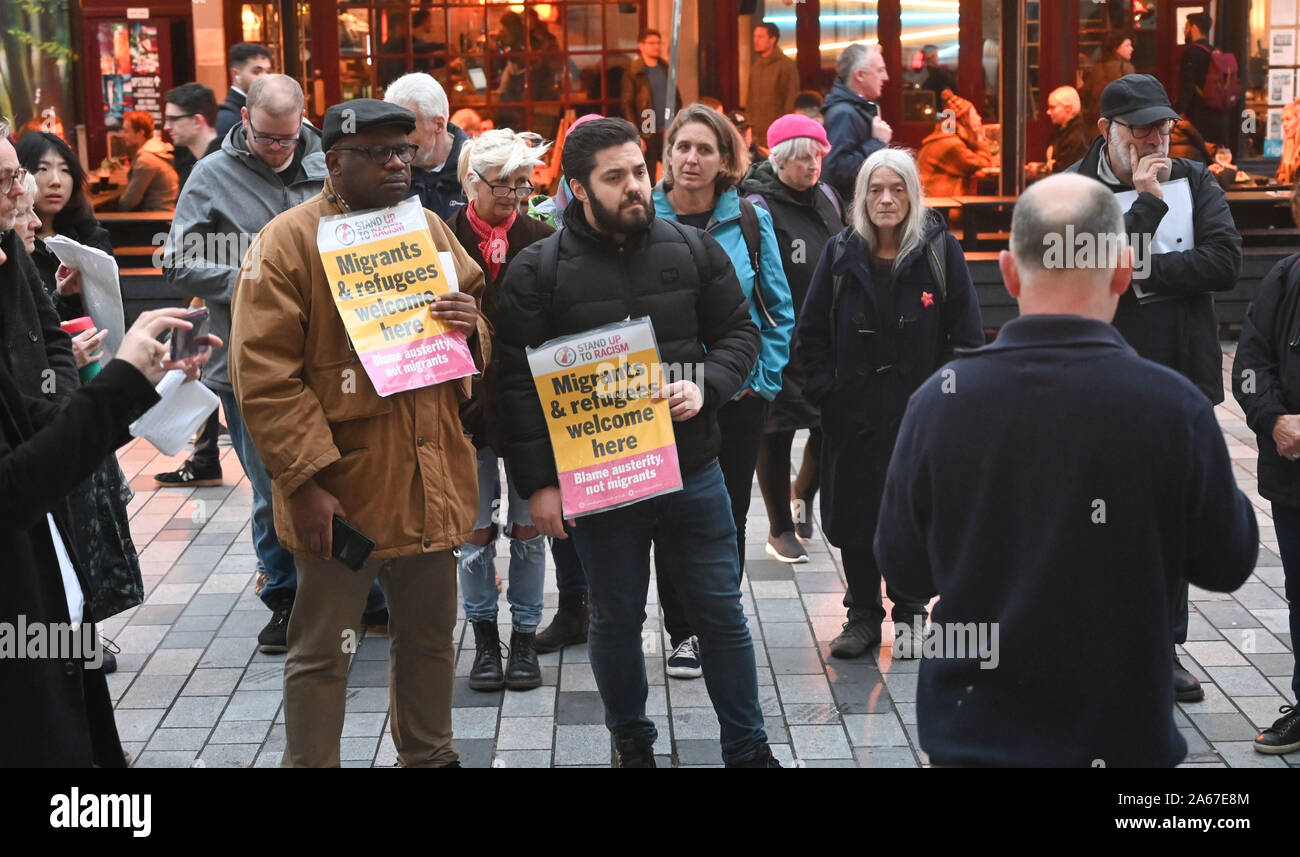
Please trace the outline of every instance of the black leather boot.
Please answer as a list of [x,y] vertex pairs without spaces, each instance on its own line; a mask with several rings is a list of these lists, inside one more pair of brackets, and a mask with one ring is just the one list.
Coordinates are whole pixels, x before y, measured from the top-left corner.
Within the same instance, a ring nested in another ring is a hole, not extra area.
[[511,633],[510,654],[505,674],[505,687],[514,690],[527,690],[541,686],[543,679],[535,648],[535,634],[531,632],[521,632],[516,630]]
[[589,626],[589,608],[586,591],[577,593],[561,593],[557,613],[549,626],[536,635],[535,648],[538,653],[547,653],[559,650],[568,645],[586,643]]
[[479,620],[472,623],[475,639],[476,651],[474,663],[469,678],[469,686],[475,691],[495,691],[501,689],[506,685],[502,667],[502,656],[498,629],[496,623],[490,620]]

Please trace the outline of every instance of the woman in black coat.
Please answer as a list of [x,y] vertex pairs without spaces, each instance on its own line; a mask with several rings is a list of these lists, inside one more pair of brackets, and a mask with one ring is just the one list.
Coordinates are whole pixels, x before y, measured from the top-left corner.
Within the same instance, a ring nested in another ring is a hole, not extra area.
[[[834,188],[820,180],[822,160],[831,148],[821,124],[801,114],[790,114],[777,119],[768,130],[769,159],[752,167],[741,185],[741,195],[770,212],[783,265],[798,320],[818,261],[818,250],[845,227],[843,205]],[[767,552],[781,562],[804,562],[808,557],[798,539],[812,539],[811,505],[818,491],[822,436],[817,409],[803,396],[804,372],[797,353],[798,333],[796,328],[788,361],[782,372],[782,388],[770,406],[758,456],[757,474],[770,525]],[[791,450],[795,433],[802,428],[810,431],[797,477],[791,486]]]
[[86,176],[76,156],[62,139],[50,133],[30,132],[22,137],[16,146],[20,163],[36,180],[38,193],[33,206],[42,223],[37,235],[35,248],[31,255],[63,321],[87,315],[80,293],[79,275],[74,273],[70,278],[59,278],[60,263],[54,253],[45,247],[44,239],[57,234],[98,249],[111,256],[114,252],[108,231],[95,219],[93,208],[86,190]]
[[[87,626],[97,618],[88,601],[86,576],[70,552],[64,499],[119,445],[129,439],[127,426],[158,400],[153,386],[168,368],[183,368],[194,378],[204,357],[178,366],[162,363],[167,349],[155,338],[167,328],[190,326],[179,319],[181,308],[144,312],[124,338],[116,358],[88,385],[73,392],[63,405],[23,393],[6,360],[0,362],[0,556],[4,557],[5,573],[0,576],[0,621],[15,630],[40,624],[48,629]],[[117,736],[110,697],[102,671],[85,669],[83,658],[67,651],[37,653],[29,646],[30,630],[25,638],[10,637],[29,657],[0,657],[0,767],[125,766],[125,760]],[[0,270],[13,263],[0,249]]]
[[[849,590],[844,602],[849,614],[843,631],[830,645],[835,657],[860,657],[880,641],[882,619],[881,576],[871,550],[887,469],[908,399],[921,383],[951,358],[955,347],[977,347],[984,343],[979,305],[961,249],[939,216],[923,207],[916,164],[904,150],[884,149],[869,157],[858,174],[850,226],[824,247],[798,323],[798,352],[806,373],[804,395],[820,409],[823,434],[821,515],[823,528],[832,544],[840,547]],[[925,623],[926,604],[902,601],[892,593],[897,657],[919,657],[922,637],[913,622]]]
[[[1245,412],[1248,427],[1258,435],[1258,492],[1272,503],[1272,516],[1283,566],[1292,648],[1300,637],[1300,253],[1281,260],[1263,280],[1247,313],[1233,366],[1233,394]],[[1294,703],[1280,707],[1281,718],[1255,738],[1255,748],[1262,753],[1277,754],[1300,751],[1300,705]],[[1292,683],[1292,700],[1300,699],[1300,659],[1294,659]],[[1292,216],[1300,225],[1300,192],[1292,196]]]
[[[106,332],[86,331],[71,342],[59,326],[60,320],[55,302],[59,300],[53,273],[46,265],[50,278],[46,281],[34,255],[36,251],[30,229],[13,229],[3,246],[11,261],[0,274],[0,330],[12,373],[26,394],[44,396],[60,404],[79,386],[78,368],[92,359]],[[145,595],[137,551],[130,532],[128,506],[134,495],[115,457],[109,455],[88,480],[72,492],[69,499],[72,545],[91,582],[90,598],[101,621],[141,603]],[[104,653],[103,670],[109,674],[117,669],[112,651]],[[74,294],[62,301],[65,311],[80,306],[80,295]],[[33,201],[25,194],[18,199],[20,210]],[[55,370],[53,382],[46,371]],[[34,198],[40,194],[38,182]]]

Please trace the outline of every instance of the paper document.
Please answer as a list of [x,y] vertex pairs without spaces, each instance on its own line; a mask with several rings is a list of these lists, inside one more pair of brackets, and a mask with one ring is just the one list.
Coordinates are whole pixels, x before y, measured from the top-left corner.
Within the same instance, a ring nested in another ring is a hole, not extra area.
[[[1161,183],[1163,198],[1168,210],[1161,221],[1154,236],[1129,236],[1136,243],[1134,247],[1135,253],[1156,255],[1165,253],[1189,251],[1195,248],[1192,198],[1188,179],[1183,178]],[[1131,285],[1137,298],[1142,302],[1163,299],[1143,287],[1145,282],[1139,278],[1134,278]],[[1127,213],[1140,194],[1134,190],[1117,193],[1116,198],[1123,210]],[[1149,246],[1141,242],[1149,240]]]
[[165,455],[174,455],[182,449],[197,429],[219,405],[219,397],[198,381],[185,383],[185,373],[178,369],[168,371],[156,388],[161,400],[128,427],[132,435],[146,439]]
[[114,356],[124,336],[125,328],[118,267],[115,259],[97,248],[89,247],[63,236],[56,235],[45,239],[45,244],[65,266],[81,272],[81,292],[87,313],[95,323],[97,328],[109,330],[102,347],[103,354],[102,363],[106,365]]

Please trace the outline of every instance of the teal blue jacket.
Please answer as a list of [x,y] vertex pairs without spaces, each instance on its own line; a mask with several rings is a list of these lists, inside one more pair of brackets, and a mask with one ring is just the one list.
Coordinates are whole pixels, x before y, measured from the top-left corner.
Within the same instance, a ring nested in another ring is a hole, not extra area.
[[[770,402],[782,388],[782,371],[788,361],[795,319],[791,294],[785,274],[770,213],[757,207],[760,230],[760,258],[762,297],[772,319],[765,318],[753,297],[755,277],[740,222],[740,205],[737,190],[731,189],[720,196],[705,230],[727,251],[750,307],[751,317],[760,330],[760,355],[745,385]],[[678,219],[669,202],[661,182],[653,191],[656,216],[674,221]]]

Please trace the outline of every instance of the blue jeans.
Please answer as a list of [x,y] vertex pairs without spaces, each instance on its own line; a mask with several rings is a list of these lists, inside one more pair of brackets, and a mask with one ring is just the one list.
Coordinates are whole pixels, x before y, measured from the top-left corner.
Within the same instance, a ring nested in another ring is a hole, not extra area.
[[[271,610],[291,605],[296,594],[297,583],[296,570],[292,554],[281,545],[275,532],[272,502],[272,481],[249,435],[234,393],[227,391],[213,391],[218,393],[225,414],[232,446],[253,489],[252,534],[255,551],[267,581],[259,597]],[[386,608],[383,593],[377,581],[372,586],[364,612],[374,612]]]
[[[527,633],[534,632],[542,618],[546,536],[538,535],[528,539],[510,538],[511,552],[507,598],[510,603],[514,630]],[[485,546],[462,543],[458,569],[467,620],[496,622],[498,597],[494,571],[495,543],[494,539]],[[501,490],[497,456],[489,447],[478,450],[479,511],[475,529],[483,529],[506,520],[512,529],[516,526],[533,526],[527,503],[517,494],[507,462],[506,473],[509,499],[508,516],[501,516],[499,510]]]
[[683,490],[577,520],[572,536],[590,585],[591,621],[588,642],[592,667],[606,710],[606,724],[617,742],[652,744],[658,736],[653,722],[644,714],[648,687],[642,643],[652,544],[655,550],[657,573],[670,575],[691,626],[699,637],[704,679],[720,725],[722,759],[727,763],[742,761],[762,752],[767,740],[758,692],[754,650],[740,598],[740,574],[730,502],[719,465],[715,461],[684,478]]
[[1285,593],[1289,609],[1289,628],[1294,661],[1292,682],[1293,704],[1300,700],[1300,656],[1295,655],[1295,648],[1300,638],[1300,509],[1273,502],[1272,507],[1274,524],[1284,571]]

